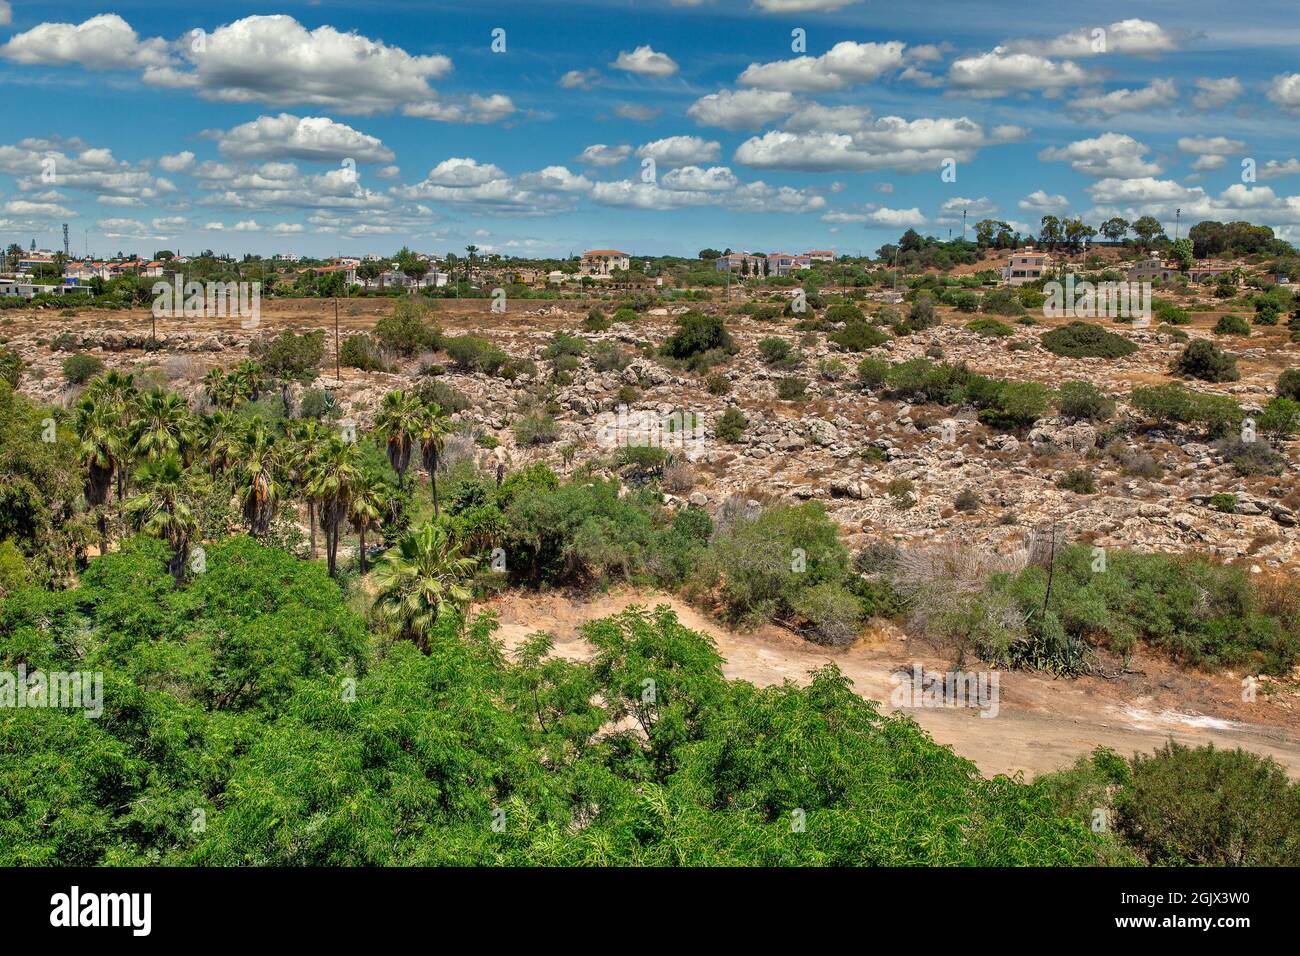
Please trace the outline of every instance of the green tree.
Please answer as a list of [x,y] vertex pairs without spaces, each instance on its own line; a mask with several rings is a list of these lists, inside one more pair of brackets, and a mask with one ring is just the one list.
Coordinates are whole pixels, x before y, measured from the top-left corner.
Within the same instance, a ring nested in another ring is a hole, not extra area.
[[442,525],[429,524],[402,538],[396,547],[388,551],[374,571],[374,579],[377,589],[375,605],[380,614],[394,626],[402,637],[412,641],[423,650],[428,651],[430,633],[440,616],[467,606],[472,594],[461,584],[475,570],[475,560],[460,555],[459,548]]

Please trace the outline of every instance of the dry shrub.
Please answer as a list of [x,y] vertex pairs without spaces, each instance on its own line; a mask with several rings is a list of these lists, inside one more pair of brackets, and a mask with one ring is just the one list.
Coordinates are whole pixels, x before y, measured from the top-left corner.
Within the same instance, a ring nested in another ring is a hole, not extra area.
[[696,476],[694,470],[690,465],[678,462],[665,467],[661,483],[663,490],[672,494],[679,495],[689,492],[694,486],[696,482]]

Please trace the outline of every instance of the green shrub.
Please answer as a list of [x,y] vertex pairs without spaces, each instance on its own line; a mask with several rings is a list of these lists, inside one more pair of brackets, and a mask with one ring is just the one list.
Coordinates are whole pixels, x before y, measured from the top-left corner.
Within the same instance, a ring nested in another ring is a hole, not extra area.
[[688,361],[711,351],[716,350],[726,353],[734,353],[736,346],[721,316],[708,315],[695,311],[688,311],[678,318],[675,332],[663,344],[661,351],[666,356]]
[[715,431],[718,439],[731,443],[736,442],[748,426],[748,419],[737,406],[729,406],[718,421]]
[[77,385],[83,384],[103,371],[104,363],[98,357],[82,353],[78,353],[65,358],[62,364],[62,369],[65,380],[70,384]]
[[1014,331],[1012,327],[996,319],[985,317],[969,321],[965,327],[969,330],[985,337],[1005,337],[1013,335]]
[[1107,420],[1115,413],[1115,403],[1096,386],[1089,382],[1079,381],[1069,381],[1062,384],[1055,394],[1054,404],[1061,415],[1072,418],[1096,422]]
[[1278,397],[1271,400],[1256,420],[1258,431],[1275,439],[1290,439],[1300,430],[1300,402],[1289,398]]
[[583,356],[586,352],[586,343],[581,338],[558,331],[552,334],[551,340],[543,350],[540,356],[546,360],[554,360],[562,356],[573,357]]
[[500,348],[486,339],[471,335],[464,335],[445,340],[444,346],[450,358],[465,371],[496,375],[508,359],[507,354]]
[[727,375],[720,373],[715,373],[708,376],[706,380],[706,389],[711,395],[720,396],[728,394],[731,390],[731,380]]
[[1067,325],[1053,329],[1043,334],[1040,340],[1043,347],[1059,356],[1077,358],[1089,357],[1112,358],[1123,357],[1133,354],[1138,347],[1126,338],[1096,325],[1083,322],[1073,322]]
[[300,335],[287,329],[270,339],[263,334],[251,339],[249,346],[250,356],[259,362],[270,376],[283,379],[307,382],[315,378],[323,360],[325,330],[317,329]]
[[1237,501],[1236,495],[1231,493],[1216,493],[1209,498],[1209,508],[1222,513],[1232,514],[1236,513]]
[[1236,357],[1222,351],[1209,340],[1198,339],[1189,343],[1173,364],[1173,369],[1176,374],[1215,383],[1235,381],[1241,377],[1236,367]]
[[1300,401],[1300,368],[1293,368],[1283,371],[1279,376],[1275,386],[1276,396]]
[[299,401],[298,414],[301,419],[319,420],[335,412],[336,404],[334,398],[327,390],[312,388],[304,390]]
[[784,377],[777,381],[776,387],[777,397],[787,401],[801,401],[807,398],[807,390],[809,383],[807,379],[799,377]]
[[886,383],[888,373],[891,367],[890,363],[886,360],[874,358],[865,358],[857,365],[857,374],[859,383],[866,388],[877,388]]
[[793,350],[790,342],[786,339],[778,337],[766,337],[756,344],[761,357],[766,364],[775,365],[787,362],[791,355]]
[[1182,308],[1166,300],[1156,299],[1153,304],[1153,313],[1156,320],[1162,323],[1176,326],[1190,324],[1192,320],[1190,315]]
[[920,294],[914,300],[909,311],[907,322],[910,329],[914,331],[923,331],[941,324],[936,310],[933,298],[927,294]]
[[843,329],[832,332],[827,336],[828,341],[834,344],[844,351],[862,351],[879,346],[890,339],[877,327],[864,321],[850,322]]
[[354,334],[344,339],[340,348],[339,359],[342,366],[359,369],[363,371],[381,371],[385,369],[379,344],[367,334]]
[[1213,330],[1215,334],[1221,335],[1250,336],[1250,326],[1243,318],[1234,314],[1220,316]]
[[1300,792],[1274,760],[1241,750],[1216,750],[1212,744],[1194,749],[1169,741],[1152,756],[1134,755],[1130,782],[1120,788],[1114,798],[1114,820],[1119,835],[1143,860],[1155,866],[1300,866]]
[[550,443],[557,441],[559,437],[559,428],[554,418],[547,414],[534,412],[523,417],[515,424],[513,429],[516,440],[521,446],[531,446]]
[[470,406],[469,398],[463,392],[451,385],[434,378],[420,381],[414,389],[414,395],[425,405],[436,405],[445,413],[449,415],[467,410]]
[[374,336],[383,348],[391,352],[408,357],[426,350],[439,349],[441,336],[437,328],[426,322],[426,309],[407,299],[397,301],[392,313],[381,318],[375,325]]
[[1094,476],[1090,470],[1083,468],[1076,468],[1067,471],[1057,479],[1056,484],[1061,489],[1080,494],[1095,494],[1098,490]]

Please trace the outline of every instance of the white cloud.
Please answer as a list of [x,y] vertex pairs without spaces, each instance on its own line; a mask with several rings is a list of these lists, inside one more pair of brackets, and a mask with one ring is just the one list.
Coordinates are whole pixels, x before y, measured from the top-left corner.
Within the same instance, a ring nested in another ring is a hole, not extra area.
[[12,21],[12,11],[11,4],[5,0],[0,0],[0,26],[8,26]]
[[611,146],[604,144],[594,144],[584,149],[582,153],[577,157],[578,161],[587,165],[598,167],[606,167],[616,165],[625,161],[632,155],[632,148],[628,145],[621,145]]
[[404,106],[402,110],[404,115],[444,122],[475,124],[493,123],[506,118],[517,111],[511,98],[503,94],[493,94],[486,97],[474,94],[464,102],[449,102],[432,99]]
[[709,193],[666,189],[656,184],[621,180],[610,182],[598,182],[594,184],[590,198],[601,205],[652,210],[661,210],[706,205],[714,201]]
[[204,97],[225,102],[263,102],[275,105],[308,104],[330,107],[341,112],[368,113],[391,110],[397,104],[427,102],[433,94],[428,81],[445,76],[453,68],[450,59],[441,55],[413,56],[397,47],[325,25],[310,31],[289,15],[246,16],[207,34],[193,34],[177,45],[185,66],[149,68],[144,75],[145,82],[160,86],[196,89]]
[[706,168],[698,166],[686,166],[669,171],[659,180],[665,189],[704,192],[724,191],[734,189],[738,183],[730,168],[718,166]]
[[163,66],[168,60],[165,43],[160,39],[142,40],[124,19],[115,14],[101,14],[78,24],[46,22],[12,37],[0,50],[0,54],[14,62],[27,65],[59,65],[76,63],[93,70],[104,70]]
[[1038,213],[1048,213],[1063,210],[1069,208],[1069,201],[1064,195],[1056,194],[1048,194],[1040,188],[1026,196],[1018,202],[1018,207],[1024,211]]
[[1193,96],[1192,101],[1195,106],[1202,109],[1212,109],[1222,106],[1244,94],[1244,87],[1240,80],[1234,77],[1225,78],[1200,78],[1195,81],[1195,85],[1200,92]]
[[388,163],[395,158],[393,152],[377,138],[326,117],[298,117],[285,112],[275,116],[262,116],[227,131],[215,131],[212,135],[218,142],[221,155],[236,159],[276,159],[291,158],[321,161],[351,159],[358,163]]
[[1017,127],[998,127],[988,135],[979,124],[967,118],[925,118],[909,121],[897,116],[881,117],[853,134],[827,131],[772,131],[744,142],[736,149],[736,162],[750,167],[810,171],[864,171],[890,168],[905,172],[917,172],[928,169],[937,170],[944,160],[970,161],[982,146],[1014,141],[1024,134]]
[[678,64],[666,54],[655,51],[648,45],[637,46],[632,52],[621,51],[615,61],[609,64],[613,68],[643,76],[666,77],[673,75],[678,71]]
[[1047,148],[1037,155],[1041,161],[1067,161],[1075,171],[1092,177],[1115,177],[1129,179],[1154,176],[1163,170],[1160,166],[1143,158],[1149,148],[1128,135],[1109,132],[1094,138],[1076,141],[1063,148]]
[[1275,76],[1269,85],[1267,95],[1269,100],[1287,112],[1300,113],[1300,72],[1291,74],[1282,74]]
[[700,137],[679,135],[650,142],[642,145],[635,151],[639,157],[652,159],[659,165],[669,167],[692,165],[716,161],[720,155],[720,144],[716,141],[707,141]]
[[623,103],[615,108],[615,114],[623,118],[639,122],[647,122],[656,118],[662,112],[660,108],[637,104]]
[[1257,168],[1257,175],[1259,179],[1270,179],[1290,175],[1300,174],[1300,159],[1290,158],[1284,161],[1270,160]]
[[1007,48],[1017,52],[1029,52],[1046,56],[1085,57],[1117,52],[1135,55],[1147,55],[1175,50],[1179,47],[1176,38],[1154,22],[1135,18],[1111,23],[1108,27],[1080,28],[1047,40],[1024,39],[1008,43]]
[[987,98],[1021,90],[1055,91],[1065,87],[1082,85],[1090,79],[1089,75],[1072,61],[1056,61],[1029,53],[1011,52],[1000,46],[989,52],[955,60],[949,68],[948,79],[952,89]]
[[1233,140],[1223,136],[1190,136],[1178,138],[1177,145],[1180,151],[1187,153],[1206,154],[1225,156],[1240,152],[1245,149],[1246,143],[1240,140]]
[[505,179],[506,175],[501,168],[493,164],[481,164],[472,158],[450,158],[438,164],[426,177],[426,182],[442,186],[461,187],[482,185],[491,181]]
[[74,211],[56,203],[40,202],[35,202],[24,200],[12,200],[4,204],[3,211],[8,214],[33,218],[69,218],[77,215]]
[[842,40],[821,56],[806,56],[761,64],[752,63],[739,75],[738,83],[768,90],[814,92],[844,89],[859,83],[875,80],[888,71],[902,67],[904,44],[897,41],[882,43],[861,43]]
[[587,90],[600,83],[601,75],[598,70],[593,68],[585,70],[571,70],[565,73],[558,82],[559,87],[567,89],[580,89]]
[[715,126],[730,130],[755,129],[775,119],[793,112],[799,106],[799,100],[789,92],[772,92],[756,90],[723,90],[700,98],[686,112],[700,125]]
[[997,211],[997,205],[987,197],[971,198],[956,197],[948,200],[941,204],[938,217],[936,221],[940,223],[952,224],[961,222],[963,211],[972,222],[980,218],[986,217]]
[[928,220],[917,207],[906,209],[893,209],[886,207],[880,207],[866,214],[866,220],[877,225],[901,228],[919,226],[928,224]]
[[183,151],[175,154],[162,156],[159,160],[159,166],[165,171],[172,173],[188,172],[193,166],[196,159],[192,151]]
[[1112,115],[1119,113],[1147,110],[1171,105],[1177,99],[1177,89],[1173,80],[1156,78],[1145,88],[1134,89],[1122,88],[1103,94],[1095,94],[1078,97],[1070,103],[1070,107],[1075,110]]

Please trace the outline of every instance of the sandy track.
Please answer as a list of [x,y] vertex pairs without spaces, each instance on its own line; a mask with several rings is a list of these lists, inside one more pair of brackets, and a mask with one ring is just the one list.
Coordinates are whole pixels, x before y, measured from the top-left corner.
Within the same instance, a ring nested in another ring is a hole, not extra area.
[[[996,718],[982,718],[975,709],[914,709],[907,711],[938,741],[976,763],[986,775],[1022,772],[1028,777],[1059,769],[1101,744],[1122,754],[1151,751],[1171,737],[1179,743],[1244,749],[1273,757],[1293,777],[1300,777],[1300,733],[1264,705],[1239,705],[1253,712],[1226,716],[1222,706],[1214,706],[1214,683],[1169,670],[1142,678],[1113,682],[1097,678],[1066,681],[1026,672],[1001,672],[1000,707]],[[636,605],[670,604],[685,625],[713,636],[724,659],[726,676],[765,686],[788,680],[805,684],[809,672],[828,662],[836,663],[863,696],[889,704],[893,672],[916,660],[929,669],[949,670],[949,662],[905,646],[901,639],[887,638],[840,652],[819,648],[773,626],[744,634],[730,632],[679,600],[663,594],[623,592],[582,599],[569,594],[511,594],[484,604],[501,616],[498,636],[511,651],[531,634],[544,629],[555,638],[555,653],[573,659],[589,659],[591,650],[577,632],[583,623]]]

